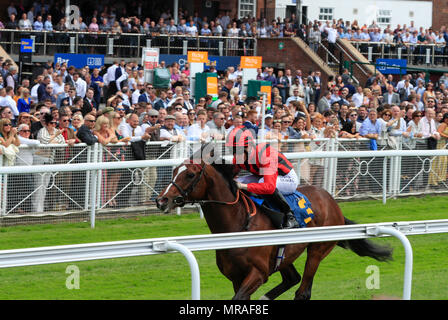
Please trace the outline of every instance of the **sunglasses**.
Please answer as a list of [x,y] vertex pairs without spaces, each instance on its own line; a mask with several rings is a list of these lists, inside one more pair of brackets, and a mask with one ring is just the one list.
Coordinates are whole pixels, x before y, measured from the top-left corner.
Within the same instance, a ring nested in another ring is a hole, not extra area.
[[393,115],[389,114],[384,114],[384,116],[388,116],[391,117]]
[[90,122],[96,122],[96,120],[90,120],[86,119],[85,121]]
[[158,118],[158,116],[156,115],[151,115],[150,118]]
[[9,123],[5,123],[4,126],[11,126],[11,124]]
[[125,111],[125,109],[123,108],[118,108],[117,111]]
[[55,121],[51,121],[50,124],[57,124],[57,122]]
[[350,114],[350,117],[354,117],[358,115],[356,114]]
[[30,133],[32,131],[28,130],[20,130],[20,132]]

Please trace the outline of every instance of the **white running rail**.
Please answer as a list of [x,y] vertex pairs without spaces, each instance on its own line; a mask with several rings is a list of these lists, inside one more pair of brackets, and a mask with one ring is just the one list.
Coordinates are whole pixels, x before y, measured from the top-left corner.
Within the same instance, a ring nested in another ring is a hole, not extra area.
[[377,237],[394,236],[401,241],[405,249],[405,269],[403,295],[403,299],[411,300],[412,268],[413,263],[412,248],[406,236],[442,233],[448,233],[448,219],[443,220],[410,221],[367,224],[282,230],[260,231],[188,236],[159,238],[71,245],[8,250],[0,251],[0,268],[58,263],[151,255],[178,251],[184,255],[189,263],[192,276],[192,299],[200,300],[200,277],[198,265],[192,251],[212,250],[301,243],[345,240],[362,239]]

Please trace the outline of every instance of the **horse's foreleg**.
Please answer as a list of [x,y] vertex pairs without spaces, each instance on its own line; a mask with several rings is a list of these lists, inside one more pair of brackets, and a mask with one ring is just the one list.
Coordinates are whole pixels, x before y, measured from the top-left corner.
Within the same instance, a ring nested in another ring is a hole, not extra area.
[[252,269],[243,281],[240,286],[234,297],[231,299],[236,300],[250,300],[250,296],[266,281],[265,278],[260,271],[255,268],[252,268]]
[[320,263],[331,251],[335,246],[337,242],[326,242],[324,243],[315,243],[308,246],[307,253],[307,258],[304,271],[303,276],[302,282],[299,288],[296,292],[295,297],[296,300],[309,300],[311,297],[311,292],[313,280],[318,267]]
[[297,271],[294,265],[290,264],[279,271],[282,277],[282,282],[259,299],[262,300],[273,300],[300,282],[301,278],[300,274]]

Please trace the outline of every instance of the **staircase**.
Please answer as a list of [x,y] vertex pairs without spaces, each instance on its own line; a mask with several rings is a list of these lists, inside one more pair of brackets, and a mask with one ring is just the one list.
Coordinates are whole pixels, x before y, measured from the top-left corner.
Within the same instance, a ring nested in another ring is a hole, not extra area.
[[297,37],[293,37],[291,38],[257,38],[257,55],[263,56],[263,66],[273,66],[282,69],[290,69],[294,75],[295,71],[299,69],[302,70],[303,76],[307,75],[309,71],[315,71],[319,70],[321,72],[322,88],[327,88],[327,80],[329,76],[335,77],[338,72],[331,67],[301,39]]
[[329,65],[304,42],[301,38],[297,37],[292,37],[294,38],[291,38],[303,51],[311,59],[318,65],[320,65],[323,70],[325,70],[325,74],[335,76],[338,72],[338,67],[336,64],[336,69],[334,65]]

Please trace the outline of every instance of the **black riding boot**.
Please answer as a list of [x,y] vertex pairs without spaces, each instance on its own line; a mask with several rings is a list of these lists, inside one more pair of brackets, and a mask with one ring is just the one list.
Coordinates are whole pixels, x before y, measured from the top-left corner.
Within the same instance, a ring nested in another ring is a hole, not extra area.
[[297,228],[300,226],[299,225],[293,214],[289,205],[283,195],[276,189],[274,193],[271,195],[269,195],[269,197],[274,203],[274,204],[285,216],[284,215],[283,229]]

